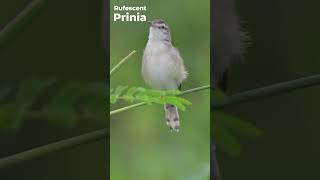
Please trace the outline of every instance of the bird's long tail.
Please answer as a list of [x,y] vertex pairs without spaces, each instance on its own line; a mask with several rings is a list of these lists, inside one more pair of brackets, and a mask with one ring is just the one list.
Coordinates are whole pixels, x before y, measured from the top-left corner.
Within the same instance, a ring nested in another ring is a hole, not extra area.
[[176,106],[169,104],[165,104],[164,107],[165,110],[166,124],[169,126],[170,130],[174,130],[178,132],[180,128],[180,121],[179,117],[178,108]]

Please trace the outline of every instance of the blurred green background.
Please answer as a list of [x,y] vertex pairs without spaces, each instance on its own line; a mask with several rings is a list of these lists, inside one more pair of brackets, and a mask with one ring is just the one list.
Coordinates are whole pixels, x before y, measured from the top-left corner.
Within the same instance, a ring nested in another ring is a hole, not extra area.
[[[184,96],[194,104],[188,107],[184,113],[180,111],[181,121],[181,131],[177,133],[171,132],[165,123],[163,106],[158,105],[146,106],[115,115],[111,117],[111,155],[111,180],[118,180],[128,179],[133,180],[151,180],[209,179],[209,157],[210,127],[209,90]],[[147,22],[113,22],[113,5],[140,6],[147,5],[147,12],[139,12],[147,16],[147,20],[164,19],[170,28],[174,46],[178,48],[184,60],[186,68],[189,73],[188,79],[183,83],[182,88],[184,90],[208,84],[210,80],[210,7],[209,0],[195,1],[190,0],[184,1],[173,1],[169,0],[159,1],[140,0],[142,1],[111,0],[111,16],[110,49],[111,53],[110,66],[113,66],[134,49],[138,52],[111,78],[111,88],[122,85],[147,87],[143,81],[141,74],[141,63],[144,48],[147,42],[149,28]],[[123,103],[111,108],[115,109],[128,104]]]
[[[107,66],[108,61],[101,44],[101,21],[102,1],[72,0],[45,0],[46,3],[36,17],[12,39],[1,46],[0,51],[0,89],[11,88],[6,103],[14,103],[16,94],[24,80],[33,77],[44,81],[54,78],[59,82],[49,87],[50,93],[44,91],[32,109],[36,110],[41,106],[49,101],[60,88],[75,82],[79,82],[84,85],[96,82],[104,84],[106,80]],[[20,180],[24,179],[41,180],[65,180],[76,179],[80,180],[97,179],[107,179],[108,175],[108,154],[107,140],[101,140],[88,144],[84,144],[68,150],[57,152],[36,160],[29,161],[7,168],[0,169],[0,180]],[[20,119],[18,130],[5,128],[5,123],[17,120],[11,117],[4,116],[4,102],[0,102],[0,158],[50,143],[103,128],[107,126],[106,114],[100,117],[99,121],[91,119],[82,119],[71,125],[64,119],[57,118],[49,122],[46,118],[26,118]],[[6,25],[32,1],[29,0],[0,0],[0,30]],[[100,106],[106,111],[107,101]],[[103,96],[108,94],[105,87]],[[77,94],[80,90],[75,90],[73,94]],[[30,92],[38,90],[32,88]],[[26,88],[32,87],[27,85]]]
[[[320,146],[319,141],[320,114],[319,110],[320,86],[315,86],[310,88],[296,91],[238,105],[226,107],[224,111],[254,124],[265,132],[255,141],[242,137],[237,137],[242,141],[243,150],[239,157],[234,158],[220,151],[218,155],[224,180],[244,179],[249,180],[280,180],[287,179],[294,180],[319,178],[318,167]],[[275,83],[312,75],[319,74],[320,64],[319,44],[320,38],[320,25],[318,21],[320,14],[318,9],[320,5],[319,1],[313,1],[265,0],[261,1],[243,0],[236,0],[244,27],[248,28],[252,41],[244,63],[232,67],[230,86],[233,93],[239,92]]]
[[[105,82],[108,62],[101,47],[101,1],[77,0],[47,0],[45,8],[22,32],[0,49],[0,87],[17,87],[24,78],[32,76],[43,79],[58,78],[63,81]],[[319,130],[319,87],[312,88],[235,106],[225,107],[224,111],[242,119],[253,123],[264,131],[264,135],[255,141],[237,135],[243,146],[243,150],[239,157],[232,157],[218,149],[218,157],[224,179],[314,179],[319,177],[317,170],[320,146],[318,142]],[[320,2],[315,1],[261,0],[263,1],[237,0],[238,8],[241,16],[249,30],[252,40],[252,44],[246,55],[244,64],[233,66],[230,85],[232,92],[238,92],[266,85],[319,73],[320,63],[318,49],[320,26],[317,22],[320,15],[318,9]],[[143,107],[113,117],[112,126],[118,130],[113,135],[127,143],[118,144],[117,153],[128,155],[115,157],[125,163],[116,165],[114,171],[120,178],[128,172],[133,176],[139,174],[153,178],[167,175],[177,169],[179,178],[193,177],[206,168],[208,156],[207,143],[207,132],[203,132],[207,115],[201,108],[208,97],[205,92],[187,96],[194,104],[181,114],[183,123],[181,134],[170,134],[163,121],[162,107],[156,106]],[[209,67],[207,58],[209,37],[204,37],[209,28],[205,18],[209,19],[208,2],[186,1],[148,1],[156,6],[148,6],[152,13],[149,18],[162,18],[167,20],[172,30],[174,43],[179,49],[186,63],[190,76],[184,85],[184,89],[206,84],[209,80],[202,67]],[[32,179],[36,180],[77,179],[107,179],[107,142],[101,141],[66,151],[55,153],[43,158],[0,170],[0,179]],[[53,125],[42,119],[29,119],[24,121],[16,132],[0,132],[0,156],[3,157],[59,140],[106,127],[102,122],[83,120],[72,127],[66,128],[59,125]],[[135,48],[139,52],[114,77],[112,86],[120,85],[145,86],[140,77],[141,54],[147,40],[147,27],[142,23],[118,23],[111,26],[119,30],[111,35],[112,48],[111,65],[115,64]],[[1,0],[0,5],[0,28],[4,27],[8,22],[28,4],[31,0]],[[128,149],[132,149],[136,159],[149,157],[149,167],[141,170],[139,162],[129,160],[131,154]],[[177,161],[165,161],[166,156],[153,156],[158,153],[174,155],[188,158]],[[136,150],[141,144],[151,144],[141,151]],[[124,30],[125,41],[116,40]],[[169,147],[159,153],[160,147]],[[155,158],[160,159],[161,163],[155,163]],[[130,26],[126,31],[122,26]],[[144,119],[146,113],[150,119]]]

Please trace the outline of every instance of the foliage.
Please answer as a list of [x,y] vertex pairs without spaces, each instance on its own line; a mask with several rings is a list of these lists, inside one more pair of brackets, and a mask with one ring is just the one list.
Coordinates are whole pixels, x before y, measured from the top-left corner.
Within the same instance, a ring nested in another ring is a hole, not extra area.
[[[214,111],[213,114],[213,118],[211,122],[211,131],[214,139],[217,143],[220,148],[227,153],[232,156],[236,156],[240,154],[242,147],[241,143],[239,141],[234,134],[248,137],[253,138],[260,136],[262,133],[262,131],[250,123],[232,115],[219,111]],[[215,92],[213,97],[214,101],[225,97],[223,94],[219,92]]]
[[115,104],[118,100],[124,100],[131,103],[136,102],[144,102],[149,105],[150,105],[154,103],[163,105],[169,103],[177,106],[180,110],[184,111],[185,109],[185,105],[189,105],[193,104],[189,101],[183,98],[179,97],[176,96],[182,93],[178,90],[160,90],[146,89],[142,87],[133,87],[129,88],[128,86],[118,86],[118,87],[114,89],[110,89],[110,102],[111,104]]
[[[49,123],[60,125],[64,127],[73,127],[77,120],[86,118],[91,119],[96,119],[105,122],[105,112],[104,108],[106,99],[105,90],[107,88],[105,84],[100,82],[94,83],[72,82],[60,82],[54,79],[42,80],[35,78],[27,78],[20,83],[19,87],[14,90],[14,88],[6,88],[0,89],[0,130],[9,131],[14,131],[19,129],[24,119],[33,118],[42,118],[47,119]],[[44,94],[51,96],[44,101],[42,98]]]

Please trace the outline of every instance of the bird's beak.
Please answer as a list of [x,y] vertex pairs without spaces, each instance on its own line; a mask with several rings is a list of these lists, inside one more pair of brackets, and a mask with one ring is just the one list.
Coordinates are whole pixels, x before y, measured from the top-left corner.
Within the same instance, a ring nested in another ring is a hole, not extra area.
[[153,21],[147,21],[148,24],[151,25],[153,24]]

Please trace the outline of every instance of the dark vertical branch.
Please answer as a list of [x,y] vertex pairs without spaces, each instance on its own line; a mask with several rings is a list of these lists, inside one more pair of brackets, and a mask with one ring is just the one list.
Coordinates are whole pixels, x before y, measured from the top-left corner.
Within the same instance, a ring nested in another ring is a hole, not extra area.
[[105,48],[108,52],[109,46],[109,32],[110,34],[109,25],[109,1],[107,0],[103,0],[102,5],[102,40],[103,48]]
[[211,145],[211,153],[210,168],[211,168],[210,171],[211,172],[210,177],[211,180],[221,180],[219,167],[216,155],[216,147],[215,143],[212,142]]
[[[110,68],[110,59],[109,61],[110,55],[110,46],[109,39],[110,35],[109,20],[110,11],[109,13],[110,7],[109,9],[110,3],[109,5],[110,1],[108,0],[102,0],[102,16],[101,20],[102,20],[101,24],[101,28],[102,32],[101,31],[102,41],[102,45],[104,56],[103,55],[104,59],[103,60],[106,65],[106,71],[108,71]],[[109,162],[108,165],[109,167],[106,167],[107,178],[108,177],[110,177],[110,154],[106,152],[107,153],[107,157],[106,162]],[[106,81],[108,89],[106,89],[106,92],[109,92],[110,76],[109,77],[107,72],[106,74]],[[108,133],[110,131],[109,127],[110,119],[110,114],[106,114],[107,125],[107,129]],[[106,138],[106,143],[107,149],[110,153],[110,141],[110,136]],[[110,106],[110,103],[109,97],[108,95],[106,100],[107,108],[111,107]]]

